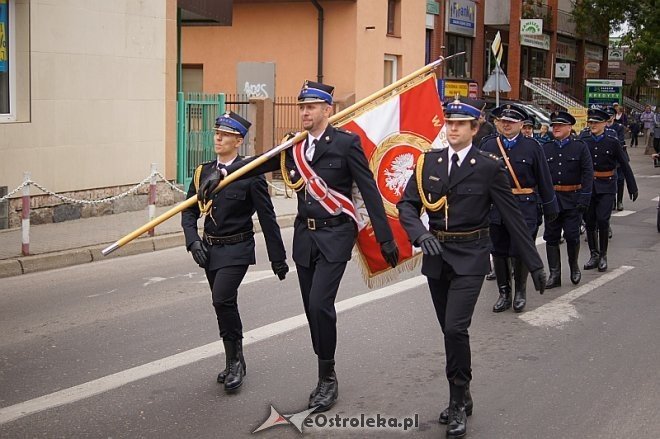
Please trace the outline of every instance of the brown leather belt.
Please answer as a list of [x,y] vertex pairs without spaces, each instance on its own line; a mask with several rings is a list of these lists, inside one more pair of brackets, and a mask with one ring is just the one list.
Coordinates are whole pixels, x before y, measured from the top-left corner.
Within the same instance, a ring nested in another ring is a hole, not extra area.
[[611,171],[594,171],[594,178],[606,178],[614,176],[615,171],[613,170],[609,170]]
[[254,231],[247,232],[243,232],[238,234],[232,235],[220,236],[216,236],[204,234],[203,241],[210,245],[225,245],[234,244],[246,241],[250,239],[254,236]]
[[512,193],[515,195],[524,195],[533,194],[534,192],[535,191],[531,188],[512,188]]
[[339,215],[339,216],[321,219],[307,218],[300,216],[296,217],[306,224],[309,230],[313,230],[340,225],[351,221],[352,219],[347,215]]
[[578,190],[582,188],[582,184],[577,184],[575,185],[554,185],[554,189],[555,191],[564,192],[573,192]]
[[432,233],[437,237],[439,241],[444,242],[461,242],[472,241],[483,238],[489,237],[489,230],[490,229],[486,228],[476,230],[467,232],[449,232],[438,230],[431,230]]

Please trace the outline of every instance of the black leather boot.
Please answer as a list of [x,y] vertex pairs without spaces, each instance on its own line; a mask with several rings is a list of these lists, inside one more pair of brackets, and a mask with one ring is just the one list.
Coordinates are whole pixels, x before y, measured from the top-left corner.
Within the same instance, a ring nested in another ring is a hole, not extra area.
[[547,258],[549,269],[549,275],[546,284],[546,289],[556,288],[561,286],[561,261],[560,250],[559,246],[551,245],[546,245],[546,250]]
[[[466,416],[471,416],[473,411],[473,402],[470,391],[469,383],[464,386],[465,388],[465,395],[464,399],[465,403],[465,410]],[[438,422],[441,424],[448,424],[449,420],[449,405],[446,409],[441,412]]]
[[230,340],[223,340],[227,359],[228,359],[228,370],[224,380],[224,387],[226,391],[233,391],[239,388],[243,384],[244,376],[246,375],[245,362],[240,360],[243,358],[242,345],[242,339],[234,341]]
[[586,231],[588,245],[590,250],[591,256],[587,263],[582,267],[586,270],[589,270],[597,268],[599,263],[599,259],[598,238],[597,239],[598,234],[597,230],[588,230]]
[[567,242],[567,249],[570,271],[570,279],[573,284],[576,285],[580,282],[581,278],[581,273],[579,267],[578,261],[580,246],[580,242],[572,244]]
[[600,256],[598,264],[598,271],[602,272],[606,271],[608,267],[607,260],[608,241],[607,229],[601,229],[599,232]]
[[450,384],[450,400],[448,422],[446,432],[446,436],[451,439],[456,438],[462,438],[466,435],[467,427],[467,417],[465,403],[465,390],[464,386],[459,386],[454,384]]
[[514,275],[515,293],[513,303],[513,308],[515,312],[521,312],[524,308],[526,304],[526,284],[528,276],[528,271],[521,258],[515,257],[517,258],[512,258],[514,262]]
[[624,189],[624,185],[622,184],[617,184],[616,208],[617,211],[623,211],[623,203]]
[[338,381],[334,370],[335,360],[324,360],[318,359],[319,379],[317,387],[310,397],[312,397],[308,408],[315,408],[314,413],[324,412],[330,409],[336,402],[338,398]]
[[511,276],[508,258],[497,256],[493,256],[493,265],[496,276],[499,294],[499,298],[498,299],[493,307],[493,312],[499,313],[511,308]]
[[[221,384],[224,383],[229,370],[229,358],[230,357],[226,356],[226,365],[225,369],[220,372],[217,377],[217,382]],[[241,351],[240,360],[243,366],[244,376],[246,375],[246,367],[244,357]]]

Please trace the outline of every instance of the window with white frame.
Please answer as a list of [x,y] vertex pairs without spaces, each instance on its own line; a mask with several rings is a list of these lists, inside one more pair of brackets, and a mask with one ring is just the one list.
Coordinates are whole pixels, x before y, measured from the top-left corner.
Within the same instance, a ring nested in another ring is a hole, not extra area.
[[385,55],[384,60],[384,86],[387,86],[398,80],[398,56],[392,55]]
[[14,0],[0,0],[0,122],[7,121],[15,121],[16,112],[15,110],[16,104],[15,93],[16,89],[15,82],[15,42],[14,21],[15,15],[14,6]]

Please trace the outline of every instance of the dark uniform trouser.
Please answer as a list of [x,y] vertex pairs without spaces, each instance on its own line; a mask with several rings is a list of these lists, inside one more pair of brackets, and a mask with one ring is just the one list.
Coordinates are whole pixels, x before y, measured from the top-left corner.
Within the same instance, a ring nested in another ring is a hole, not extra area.
[[[511,239],[508,230],[504,224],[495,224],[491,223],[489,227],[492,246],[492,255],[502,257],[517,257],[517,251],[515,247],[511,245]],[[526,222],[531,238],[535,240],[538,232],[539,226],[536,224],[533,225]]]
[[446,375],[449,383],[461,386],[470,382],[472,378],[471,363],[471,355],[468,330],[476,303],[484,280],[484,276],[457,275],[448,263],[444,262],[440,279],[427,278],[428,283],[437,317],[444,335],[446,358]]
[[312,241],[311,260],[310,268],[296,264],[299,283],[305,311],[309,325],[314,351],[321,360],[329,360],[334,359],[337,338],[336,323],[336,313],[334,304],[337,293],[347,262],[328,262],[316,245]]
[[212,299],[218,323],[220,337],[224,340],[235,341],[243,338],[242,327],[237,301],[238,289],[248,269],[248,265],[226,266],[216,270],[206,272],[207,278],[212,291]]
[[556,246],[560,244],[562,228],[564,232],[564,238],[568,244],[578,244],[579,242],[580,228],[582,216],[577,209],[569,209],[567,210],[563,210],[559,213],[558,218],[554,221],[546,223],[543,237],[548,245]]
[[592,195],[590,204],[585,216],[586,230],[593,231],[597,229],[608,231],[612,208],[616,195],[612,193],[604,193],[602,194],[596,194]]

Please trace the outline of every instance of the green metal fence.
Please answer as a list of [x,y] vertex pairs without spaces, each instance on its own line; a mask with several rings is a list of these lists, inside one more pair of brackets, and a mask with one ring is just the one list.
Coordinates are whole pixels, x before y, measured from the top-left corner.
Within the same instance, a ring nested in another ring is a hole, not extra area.
[[215,119],[225,112],[225,94],[186,93],[180,92],[177,95],[177,182],[182,183],[187,190],[193,176],[194,170],[198,164],[216,158],[213,146],[214,126]]

